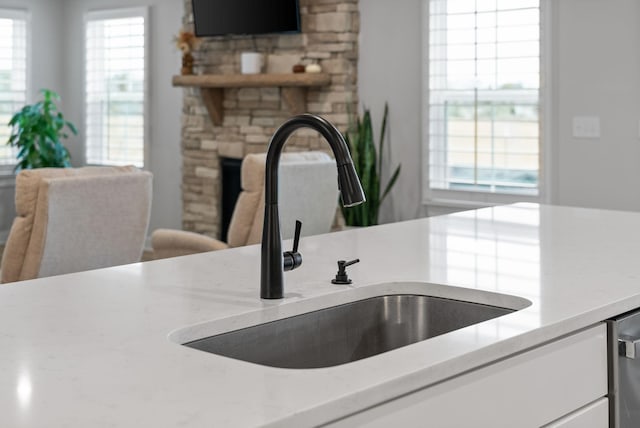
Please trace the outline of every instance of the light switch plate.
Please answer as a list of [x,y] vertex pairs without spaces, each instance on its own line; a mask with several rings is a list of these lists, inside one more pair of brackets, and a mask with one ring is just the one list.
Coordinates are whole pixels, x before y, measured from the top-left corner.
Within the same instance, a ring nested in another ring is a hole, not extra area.
[[600,118],[596,116],[577,116],[573,118],[573,137],[578,138],[600,138]]

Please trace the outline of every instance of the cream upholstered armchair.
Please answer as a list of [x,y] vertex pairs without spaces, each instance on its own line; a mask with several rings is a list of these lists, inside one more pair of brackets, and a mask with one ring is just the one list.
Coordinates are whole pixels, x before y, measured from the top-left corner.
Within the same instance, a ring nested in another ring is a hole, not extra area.
[[[329,232],[333,223],[338,203],[337,172],[334,160],[324,152],[297,152],[282,154],[279,175],[279,202],[282,238],[288,239],[293,237],[295,220],[299,219],[303,222],[302,235],[306,236]],[[236,203],[230,224],[226,243],[219,240],[191,232],[158,228],[152,235],[152,244],[155,258],[165,258],[254,244],[261,242],[264,213],[264,183],[266,154],[252,154],[245,157],[241,169],[241,180],[242,190]]]
[[1,278],[4,283],[125,264],[139,261],[142,253],[149,221],[152,192],[152,174],[130,167],[94,167],[57,169],[47,168],[21,171],[16,178],[16,216],[12,226],[2,259]]

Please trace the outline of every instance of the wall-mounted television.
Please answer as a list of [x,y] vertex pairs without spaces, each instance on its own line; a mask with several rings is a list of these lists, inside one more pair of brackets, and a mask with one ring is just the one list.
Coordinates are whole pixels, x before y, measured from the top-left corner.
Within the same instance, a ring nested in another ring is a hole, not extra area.
[[195,31],[197,37],[207,37],[225,35],[242,35],[276,33],[293,33],[300,32],[299,0],[192,0]]

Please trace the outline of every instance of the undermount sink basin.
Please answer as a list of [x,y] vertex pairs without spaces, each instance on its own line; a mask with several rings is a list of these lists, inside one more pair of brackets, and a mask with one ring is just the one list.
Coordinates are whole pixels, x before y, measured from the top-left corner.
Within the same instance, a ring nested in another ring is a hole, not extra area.
[[481,304],[421,295],[400,294],[374,297],[274,321],[189,342],[185,346],[227,357],[273,367],[302,369],[334,366],[366,358],[510,313],[515,310]]

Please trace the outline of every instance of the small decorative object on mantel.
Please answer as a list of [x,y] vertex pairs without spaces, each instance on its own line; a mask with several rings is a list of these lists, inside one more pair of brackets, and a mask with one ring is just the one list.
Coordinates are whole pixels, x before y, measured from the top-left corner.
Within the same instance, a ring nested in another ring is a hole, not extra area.
[[321,66],[318,64],[310,64],[306,66],[305,71],[308,73],[320,73],[322,70]]
[[293,73],[304,73],[305,71],[305,66],[301,64],[295,64],[292,69]]
[[181,74],[184,75],[192,75],[193,71],[194,59],[192,53],[200,44],[201,40],[195,36],[192,32],[181,30],[178,35],[174,39],[176,46],[183,52]]
[[265,60],[264,55],[258,52],[242,52],[240,56],[241,74],[261,74],[264,66]]

